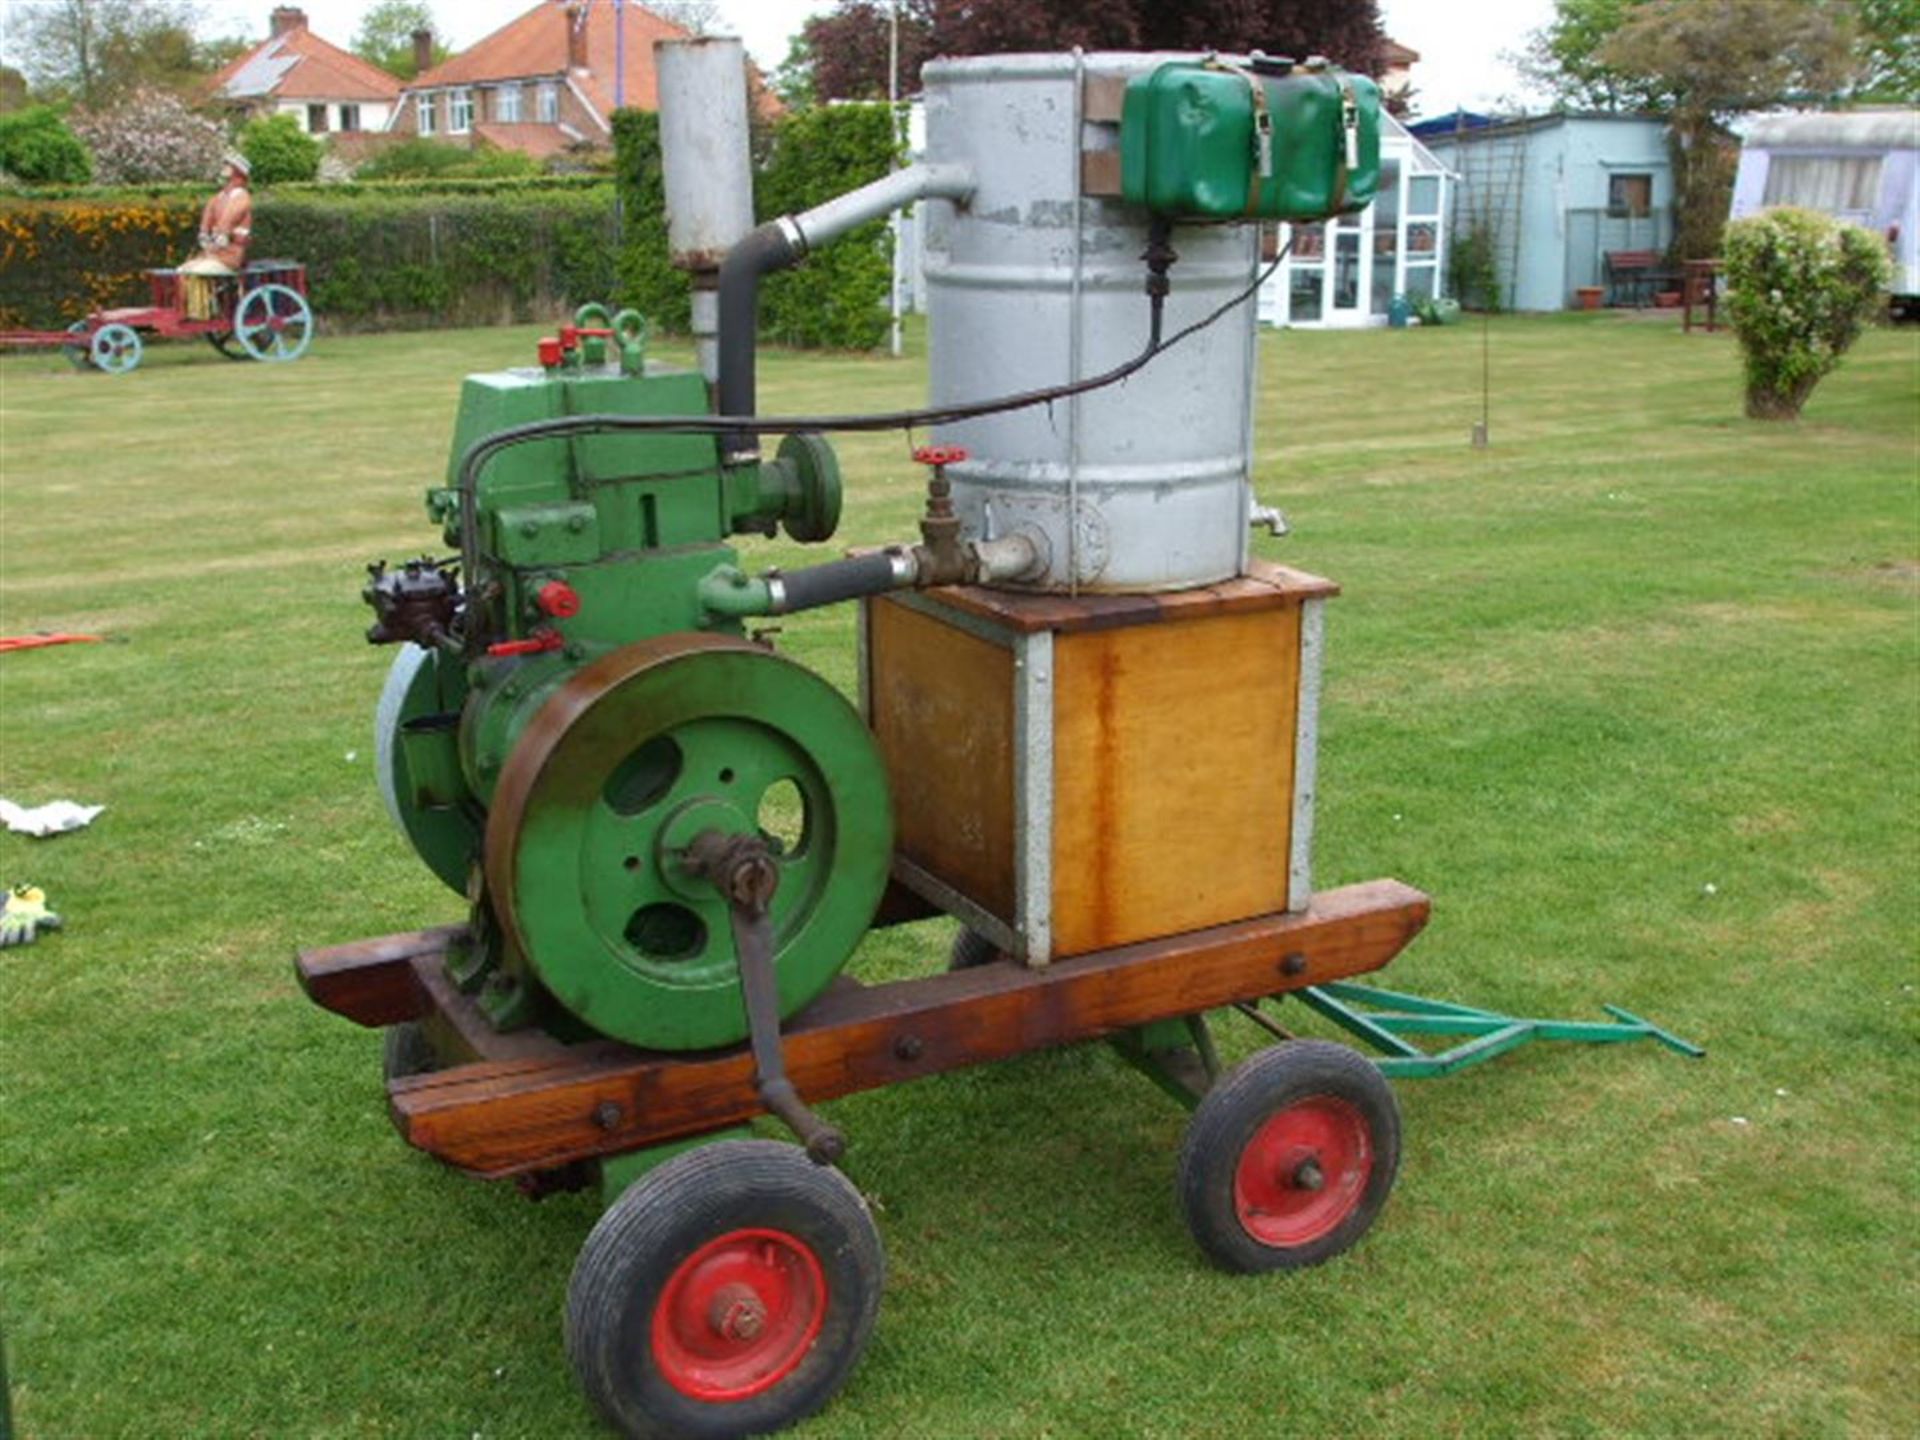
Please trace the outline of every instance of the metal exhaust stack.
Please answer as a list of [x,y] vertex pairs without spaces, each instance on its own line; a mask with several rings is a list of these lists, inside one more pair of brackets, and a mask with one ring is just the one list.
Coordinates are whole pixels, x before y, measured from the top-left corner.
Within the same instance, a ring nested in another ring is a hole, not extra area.
[[712,388],[719,377],[718,319],[718,270],[726,253],[753,229],[753,201],[744,46],[732,37],[697,37],[656,42],[661,146],[671,261],[692,275],[691,319],[699,368]]

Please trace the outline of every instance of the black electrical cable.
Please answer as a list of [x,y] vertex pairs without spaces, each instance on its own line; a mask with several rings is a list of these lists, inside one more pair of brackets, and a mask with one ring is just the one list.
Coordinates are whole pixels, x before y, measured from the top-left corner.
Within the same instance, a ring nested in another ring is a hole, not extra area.
[[462,551],[470,574],[477,549],[474,496],[479,472],[488,460],[505,449],[536,440],[613,433],[721,434],[731,432],[872,432],[946,424],[1059,401],[1119,383],[1142,369],[1154,358],[1215,323],[1255,296],[1292,249],[1291,237],[1248,287],[1163,342],[1160,338],[1160,305],[1155,297],[1148,345],[1136,356],[1107,372],[1082,380],[959,405],[861,415],[770,416],[676,416],[580,415],[528,422],[499,430],[473,443],[460,460],[457,485],[461,505]]

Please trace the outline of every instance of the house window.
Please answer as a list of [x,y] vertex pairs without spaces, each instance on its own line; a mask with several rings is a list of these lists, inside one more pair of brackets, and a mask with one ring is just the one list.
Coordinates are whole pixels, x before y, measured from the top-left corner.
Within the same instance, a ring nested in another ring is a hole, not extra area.
[[1651,214],[1652,176],[1648,173],[1616,173],[1608,176],[1608,214],[1617,217],[1643,218]]
[[345,133],[358,132],[362,129],[359,104],[342,104],[338,108],[338,129]]
[[451,91],[449,97],[449,134],[464,134],[471,130],[473,119],[473,98],[471,90],[463,88]]
[[521,85],[515,84],[507,84],[496,88],[494,104],[494,119],[501,123],[518,123],[521,119],[522,97]]
[[559,101],[558,88],[553,82],[544,82],[539,85],[537,92],[537,118],[540,124],[557,124],[559,117]]
[[431,94],[420,94],[416,100],[417,126],[418,134],[424,137],[436,134],[435,97]]
[[328,114],[326,104],[309,104],[306,108],[306,129],[311,134],[323,134],[328,132]]

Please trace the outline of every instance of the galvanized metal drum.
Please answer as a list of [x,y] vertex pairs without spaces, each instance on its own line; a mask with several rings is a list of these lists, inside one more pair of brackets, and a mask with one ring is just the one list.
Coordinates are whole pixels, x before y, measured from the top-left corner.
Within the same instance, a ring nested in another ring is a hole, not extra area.
[[[1149,306],[1144,289],[1148,218],[1138,207],[1080,195],[1082,149],[1117,146],[1117,126],[1086,123],[1082,101],[1087,77],[1132,76],[1178,56],[1131,53],[1007,55],[937,62],[924,68],[929,161],[967,165],[979,185],[969,205],[926,201],[924,255],[931,337],[930,392],[935,406],[1093,377],[1137,355],[1149,341]],[[971,458],[948,469],[966,536],[987,539],[1022,530],[1038,539],[1046,565],[1020,585],[1044,590],[1145,591],[1195,587],[1243,573],[1246,556],[1256,313],[1250,302],[1154,361],[1130,380],[1077,398],[941,428],[938,440],[967,447]],[[1188,225],[1177,228],[1164,332],[1169,337],[1247,289],[1256,273],[1258,229],[1251,225]]]

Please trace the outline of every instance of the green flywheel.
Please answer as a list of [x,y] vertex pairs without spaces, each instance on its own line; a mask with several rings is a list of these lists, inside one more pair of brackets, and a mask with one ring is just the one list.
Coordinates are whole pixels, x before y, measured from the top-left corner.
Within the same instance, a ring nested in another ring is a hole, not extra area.
[[885,768],[862,721],[845,699],[821,677],[746,640],[684,633],[631,644],[575,673],[536,713],[517,742],[495,790],[485,840],[488,887],[497,914],[543,983],[562,1004],[600,1032],[649,1048],[690,1049],[733,1044],[747,1035],[728,905],[709,882],[687,874],[682,854],[701,832],[766,835],[775,846],[781,878],[771,908],[781,1014],[791,1014],[828,985],[865,933],[886,882],[893,841]]

